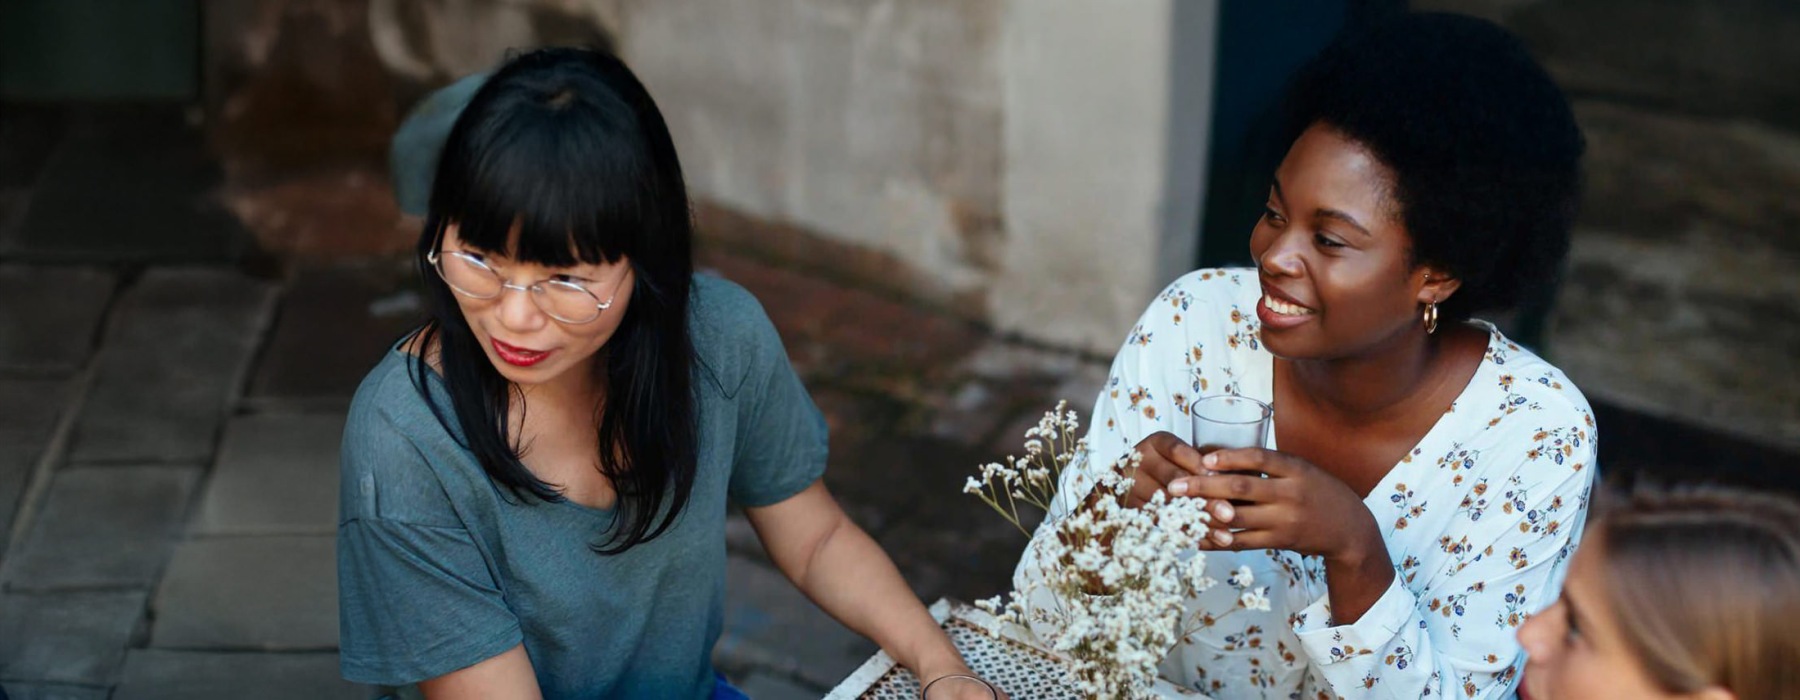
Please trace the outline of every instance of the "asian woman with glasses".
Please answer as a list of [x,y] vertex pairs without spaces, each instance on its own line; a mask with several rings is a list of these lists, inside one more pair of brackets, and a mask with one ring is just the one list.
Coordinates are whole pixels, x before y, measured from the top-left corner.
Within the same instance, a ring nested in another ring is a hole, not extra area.
[[373,369],[354,399],[343,444],[339,561],[342,667],[349,680],[389,685],[417,684],[428,698],[566,697],[741,698],[716,674],[709,659],[721,631],[726,590],[724,530],[728,503],[741,504],[773,561],[811,600],[928,680],[971,672],[877,544],[846,516],[820,480],[826,461],[826,428],[759,303],[740,286],[692,271],[690,207],[672,139],[649,94],[620,60],[594,50],[548,49],[517,56],[485,82],[456,120],[440,157],[418,255],[432,316]]

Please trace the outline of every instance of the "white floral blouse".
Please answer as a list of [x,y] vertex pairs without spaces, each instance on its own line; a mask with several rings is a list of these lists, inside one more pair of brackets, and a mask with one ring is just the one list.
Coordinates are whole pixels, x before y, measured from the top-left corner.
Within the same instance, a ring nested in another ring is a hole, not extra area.
[[[1207,576],[1223,582],[1247,565],[1258,586],[1270,586],[1268,612],[1240,607],[1238,586],[1217,585],[1187,604],[1206,624],[1176,647],[1162,665],[1163,676],[1221,700],[1245,698],[1512,698],[1524,656],[1514,634],[1528,615],[1554,602],[1583,524],[1595,475],[1595,427],[1587,402],[1561,372],[1486,324],[1490,336],[1485,358],[1463,392],[1439,421],[1366,497],[1398,572],[1393,585],[1353,624],[1333,624],[1322,561],[1288,551],[1207,552]],[[1088,433],[1089,463],[1109,465],[1151,433],[1164,430],[1189,440],[1188,403],[1205,395],[1238,394],[1269,402],[1272,396],[1272,357],[1260,346],[1255,306],[1261,292],[1255,273],[1245,270],[1200,270],[1180,278],[1159,295],[1127,337],[1096,404]],[[1056,512],[1090,490],[1093,476],[1082,468],[1067,471]],[[1019,589],[1037,567],[1028,555],[1018,568]]]

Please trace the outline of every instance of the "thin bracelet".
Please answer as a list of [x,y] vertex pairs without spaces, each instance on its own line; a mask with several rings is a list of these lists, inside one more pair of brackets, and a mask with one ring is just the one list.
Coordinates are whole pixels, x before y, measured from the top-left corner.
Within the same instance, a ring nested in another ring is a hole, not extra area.
[[977,676],[966,674],[949,674],[939,677],[927,683],[921,688],[920,697],[923,700],[931,687],[940,681],[950,678],[959,678],[972,680],[981,684],[987,688],[994,697],[998,697],[997,689],[992,684]]

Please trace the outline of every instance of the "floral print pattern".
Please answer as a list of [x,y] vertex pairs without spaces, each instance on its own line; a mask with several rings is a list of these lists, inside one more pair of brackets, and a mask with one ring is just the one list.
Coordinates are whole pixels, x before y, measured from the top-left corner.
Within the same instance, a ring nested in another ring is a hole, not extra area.
[[[1381,528],[1398,575],[1390,588],[1360,620],[1344,626],[1332,621],[1322,559],[1285,551],[1207,552],[1208,576],[1224,581],[1242,571],[1270,585],[1268,611],[1243,609],[1232,586],[1216,586],[1187,604],[1207,623],[1175,648],[1162,665],[1163,675],[1220,700],[1247,698],[1510,698],[1524,659],[1514,633],[1529,615],[1555,599],[1582,528],[1595,475],[1595,426],[1586,400],[1558,370],[1486,325],[1491,337],[1483,362],[1449,411],[1364,499]],[[1187,406],[1202,396],[1232,392],[1268,402],[1272,395],[1272,358],[1262,347],[1254,308],[1261,289],[1252,270],[1200,270],[1175,281],[1153,301],[1116,358],[1089,424],[1090,464],[1108,464],[1153,432],[1166,430],[1188,440]],[[1077,468],[1069,469],[1053,517],[1091,488],[1092,474]],[[1019,566],[1020,577],[1036,568],[1028,560]]]

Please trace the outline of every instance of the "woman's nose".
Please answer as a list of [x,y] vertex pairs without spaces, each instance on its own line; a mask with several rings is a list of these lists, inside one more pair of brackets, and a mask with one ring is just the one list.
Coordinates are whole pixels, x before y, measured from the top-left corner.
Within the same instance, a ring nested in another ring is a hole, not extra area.
[[1520,644],[1531,657],[1542,657],[1548,652],[1548,648],[1544,643],[1549,630],[1545,629],[1551,624],[1548,620],[1549,609],[1528,617],[1525,623],[1521,625],[1516,635]]
[[1307,236],[1304,232],[1290,231],[1278,236],[1257,261],[1265,272],[1272,275],[1297,276],[1304,267],[1300,253],[1300,246]]
[[529,289],[509,284],[503,287],[498,302],[499,319],[504,326],[513,331],[530,331],[542,327],[547,316],[537,307],[533,294]]

